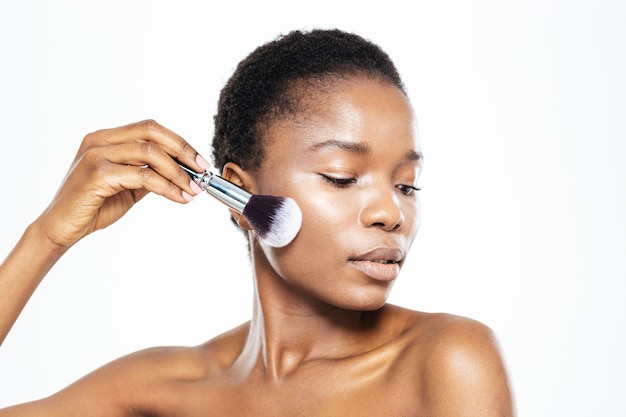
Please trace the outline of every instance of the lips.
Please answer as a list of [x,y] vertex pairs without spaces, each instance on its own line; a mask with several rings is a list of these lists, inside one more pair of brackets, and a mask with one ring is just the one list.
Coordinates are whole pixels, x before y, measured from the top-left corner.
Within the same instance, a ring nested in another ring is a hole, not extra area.
[[400,271],[400,263],[404,257],[404,253],[401,249],[393,247],[377,247],[355,257],[350,260],[350,264],[370,278],[379,281],[384,281],[386,282],[395,280],[398,276]]

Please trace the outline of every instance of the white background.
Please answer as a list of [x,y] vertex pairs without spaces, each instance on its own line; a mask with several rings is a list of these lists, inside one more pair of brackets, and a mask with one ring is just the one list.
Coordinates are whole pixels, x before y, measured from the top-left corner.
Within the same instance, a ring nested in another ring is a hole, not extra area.
[[[426,164],[422,179],[423,224],[410,259],[389,301],[415,309],[448,312],[474,317],[492,327],[499,336],[512,377],[520,416],[625,416],[623,399],[626,349],[625,266],[626,154],[624,116],[626,109],[626,3],[621,1],[556,1],[450,0],[406,2],[320,1],[299,4],[293,1],[221,2],[215,7],[204,1],[1,1],[0,6],[0,113],[1,157],[0,257],[6,256],[25,228],[50,201],[85,133],[152,117],[182,135],[207,157],[218,92],[240,59],[258,45],[294,28],[335,27],[357,32],[381,45],[392,56],[403,75],[417,113]],[[95,368],[123,354],[154,345],[195,345],[249,318],[251,289],[244,241],[227,220],[227,210],[207,196],[200,196],[190,205],[183,207],[151,195],[116,225],[82,241],[63,258],[43,282],[0,349],[0,407],[49,395]]]

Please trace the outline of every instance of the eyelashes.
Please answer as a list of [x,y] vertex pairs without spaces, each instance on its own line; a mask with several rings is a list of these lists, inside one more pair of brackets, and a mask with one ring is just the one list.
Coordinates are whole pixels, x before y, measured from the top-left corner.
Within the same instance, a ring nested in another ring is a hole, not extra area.
[[334,177],[322,174],[321,175],[324,180],[332,185],[337,188],[346,188],[350,186],[351,185],[356,183],[356,178],[350,178]]
[[[336,188],[343,189],[347,188],[357,183],[357,179],[349,177],[346,178],[342,177],[335,177],[323,174],[320,174],[323,179],[332,186]],[[412,185],[404,184],[399,184],[395,186],[403,194],[407,196],[412,196],[416,192],[421,190],[421,188]]]
[[396,186],[404,195],[409,196],[414,195],[414,193],[421,190],[421,188],[410,185],[402,184],[400,184]]

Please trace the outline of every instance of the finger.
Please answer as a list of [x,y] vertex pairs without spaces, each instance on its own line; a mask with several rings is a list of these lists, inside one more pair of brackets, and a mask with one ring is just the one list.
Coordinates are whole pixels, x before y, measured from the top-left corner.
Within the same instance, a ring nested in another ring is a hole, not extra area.
[[149,141],[143,142],[134,142],[93,148],[87,153],[98,153],[94,158],[104,158],[110,162],[122,165],[133,165],[137,167],[143,167],[147,166],[167,180],[172,182],[189,194],[194,196],[201,191],[200,187],[190,179],[189,175],[156,143]]
[[[145,190],[156,193],[176,202],[185,203],[193,200],[193,195],[173,182],[165,178],[149,167],[134,166],[112,162],[104,155],[104,150],[109,147],[89,149],[74,170],[72,177],[83,178],[84,184],[92,184],[91,188],[99,198],[105,199],[126,190]],[[135,200],[138,196],[142,197],[141,193],[136,193]]]
[[133,190],[133,193],[132,193],[134,200],[135,203],[139,202],[142,199],[148,194],[150,193],[150,191],[144,188],[143,189]]
[[149,167],[122,166],[117,164],[110,164],[113,165],[106,181],[112,190],[136,190],[133,194],[136,202],[142,198],[149,192],[157,194],[176,202],[185,204],[193,200],[193,196],[170,181],[167,180]]
[[89,148],[96,146],[111,145],[132,142],[141,142],[150,141],[159,144],[169,155],[195,170],[202,171],[209,169],[210,165],[191,145],[180,136],[168,129],[162,126],[153,120],[147,120],[116,128],[99,130],[86,136],[79,152],[82,154]]

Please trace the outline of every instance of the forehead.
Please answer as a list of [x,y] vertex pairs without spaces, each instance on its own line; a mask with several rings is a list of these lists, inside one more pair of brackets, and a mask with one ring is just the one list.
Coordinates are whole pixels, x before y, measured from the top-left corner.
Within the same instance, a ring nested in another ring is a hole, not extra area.
[[267,161],[294,157],[293,153],[301,153],[313,150],[322,152],[330,148],[319,144],[338,142],[359,142],[366,145],[369,150],[378,152],[400,148],[405,152],[413,150],[419,154],[419,146],[417,138],[417,126],[412,107],[403,92],[388,82],[365,77],[355,77],[335,81],[321,89],[310,88],[306,91],[301,91],[297,94],[303,97],[298,107],[298,111],[275,120],[266,127],[264,141]]

